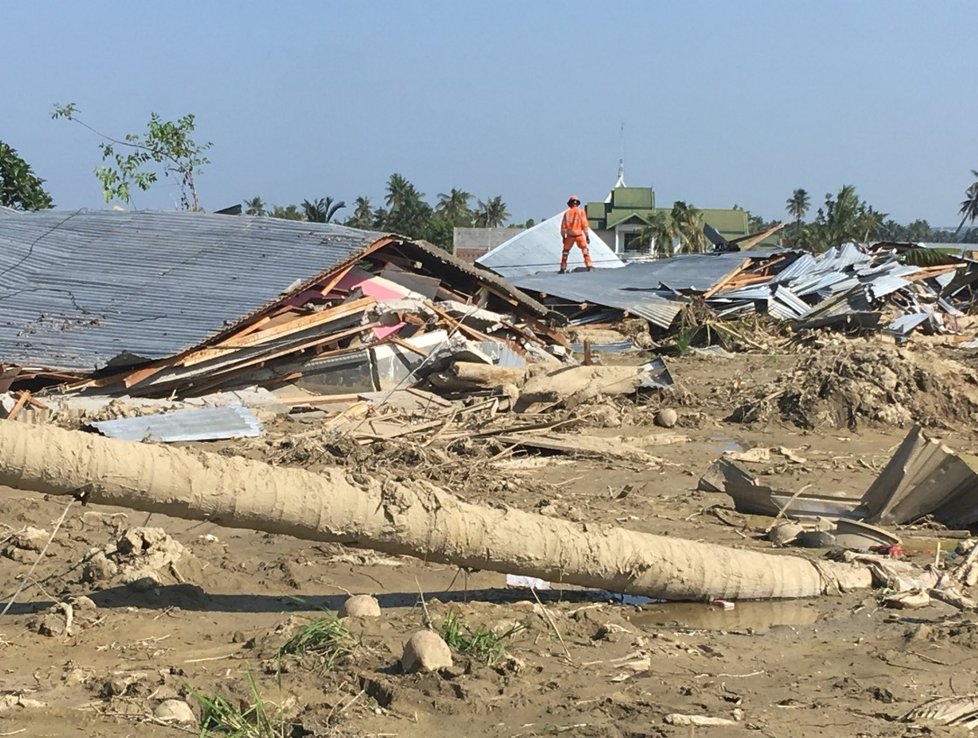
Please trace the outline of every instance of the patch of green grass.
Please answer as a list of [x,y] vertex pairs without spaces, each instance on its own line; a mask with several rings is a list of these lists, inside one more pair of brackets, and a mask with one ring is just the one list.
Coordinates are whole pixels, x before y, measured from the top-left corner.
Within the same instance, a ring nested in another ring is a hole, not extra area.
[[311,654],[318,656],[323,670],[331,670],[351,656],[357,645],[357,641],[345,624],[332,613],[327,613],[322,617],[314,620],[300,628],[293,637],[280,648],[278,654],[279,663],[283,656],[293,655],[300,656]]
[[457,612],[453,611],[447,615],[435,630],[451,648],[460,654],[467,656],[491,666],[499,662],[507,654],[507,641],[526,628],[523,624],[519,624],[498,635],[483,626],[473,629],[465,625]]
[[200,734],[201,738],[217,734],[233,738],[284,738],[292,732],[282,715],[272,716],[256,685],[253,675],[248,672],[248,682],[252,697],[252,704],[246,708],[239,707],[220,695],[208,697],[191,687],[187,687],[200,704],[202,713]]

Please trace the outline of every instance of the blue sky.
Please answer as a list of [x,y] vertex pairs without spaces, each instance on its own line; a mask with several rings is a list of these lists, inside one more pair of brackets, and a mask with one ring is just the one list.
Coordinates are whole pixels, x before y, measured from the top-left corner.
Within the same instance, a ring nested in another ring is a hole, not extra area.
[[[219,209],[255,195],[280,205],[330,195],[348,202],[363,194],[380,204],[388,175],[399,171],[429,197],[458,186],[483,199],[502,194],[515,221],[557,213],[571,191],[588,200],[603,198],[615,180],[623,123],[627,183],[655,187],[660,206],[681,198],[700,207],[742,206],[766,218],[785,217],[784,201],[796,187],[806,187],[815,203],[850,182],[869,203],[902,222],[924,217],[933,225],[956,225],[958,205],[978,163],[978,95],[974,95],[978,10],[972,0],[783,2],[773,0],[653,2],[446,1],[202,2],[8,2],[2,8],[0,139],[15,147],[46,182],[59,207],[103,207],[100,190],[92,171],[99,162],[98,139],[77,125],[49,118],[53,103],[75,101],[85,121],[113,135],[142,130],[153,110],[170,119],[192,111],[198,117],[198,138],[215,144],[198,186],[206,209]],[[168,182],[133,198],[136,207],[174,207],[176,191]]]

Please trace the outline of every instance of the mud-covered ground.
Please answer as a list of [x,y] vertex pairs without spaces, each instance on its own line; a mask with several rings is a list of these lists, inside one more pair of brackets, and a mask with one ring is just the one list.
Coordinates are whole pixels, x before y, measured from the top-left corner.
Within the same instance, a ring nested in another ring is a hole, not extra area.
[[[965,729],[900,722],[901,715],[928,698],[973,692],[978,660],[978,618],[939,604],[912,611],[882,609],[871,590],[807,601],[741,603],[726,611],[705,603],[651,603],[559,586],[538,595],[507,588],[501,573],[468,571],[365,551],[127,511],[75,504],[0,626],[0,735],[172,736],[200,731],[197,726],[168,724],[153,712],[167,699],[185,700],[199,716],[201,700],[221,695],[240,712],[260,701],[270,725],[266,735],[450,737],[459,736],[859,736],[964,735]],[[648,532],[774,552],[759,532],[771,521],[734,514],[727,495],[696,491],[697,480],[723,451],[770,448],[769,461],[749,465],[767,483],[786,488],[861,495],[904,435],[903,412],[874,417],[869,389],[861,392],[864,410],[826,413],[803,380],[791,385],[802,393],[778,404],[799,357],[751,354],[725,358],[687,357],[669,362],[678,387],[670,403],[680,411],[679,426],[665,431],[646,422],[656,408],[613,404],[574,427],[641,447],[662,461],[654,465],[548,456],[534,457],[461,448],[390,449],[390,469],[440,480],[466,499],[585,522],[611,523]],[[0,488],[0,593],[3,604],[24,581],[38,556],[27,527],[51,531],[66,508],[63,499]],[[506,632],[492,664],[457,653],[454,668],[426,675],[399,673],[402,642],[429,619],[437,625],[451,615],[472,631]],[[278,658],[279,648],[304,624],[338,608],[349,593],[375,593],[383,607],[381,618],[348,620],[345,649],[332,664],[319,655]],[[942,404],[944,373],[921,389],[937,434],[956,450],[974,453],[978,445],[967,401],[974,389],[964,363],[955,401]],[[283,420],[267,439],[204,448],[265,458],[280,457],[294,431]],[[934,561],[938,532],[904,532],[908,555],[917,562]],[[734,719],[732,726],[690,728],[664,722],[671,712]],[[915,394],[901,385],[875,401],[922,413]],[[166,538],[129,537],[131,549],[115,550],[124,532],[143,527],[163,529]],[[868,369],[856,379],[873,388],[891,385],[894,378]],[[748,425],[727,420],[738,407],[760,408]],[[942,358],[920,350],[917,365],[934,367]],[[825,353],[806,358],[822,372]],[[791,550],[793,554],[820,557],[818,550]],[[158,585],[141,576],[154,568]]]

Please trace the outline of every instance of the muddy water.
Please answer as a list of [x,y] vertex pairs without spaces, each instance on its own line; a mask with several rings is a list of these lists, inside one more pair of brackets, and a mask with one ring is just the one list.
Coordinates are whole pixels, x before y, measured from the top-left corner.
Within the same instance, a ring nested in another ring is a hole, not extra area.
[[765,602],[738,602],[733,609],[725,610],[706,603],[664,603],[645,606],[629,617],[631,623],[640,627],[670,626],[698,630],[747,630],[762,631],[777,626],[794,626],[815,624],[820,614],[811,602],[791,601],[769,601]]

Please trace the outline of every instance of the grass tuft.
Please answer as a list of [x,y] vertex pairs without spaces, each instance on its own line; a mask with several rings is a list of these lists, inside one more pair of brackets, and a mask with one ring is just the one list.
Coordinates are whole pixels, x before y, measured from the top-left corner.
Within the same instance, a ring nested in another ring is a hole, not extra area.
[[324,617],[315,620],[302,627],[296,634],[279,649],[278,658],[280,663],[283,656],[294,655],[299,657],[310,654],[318,656],[323,670],[328,672],[352,656],[357,644],[356,639],[343,622],[331,613],[326,613]]
[[457,612],[453,611],[446,616],[438,626],[436,630],[445,642],[458,653],[493,666],[507,655],[507,641],[526,628],[520,623],[501,634],[497,634],[483,626],[473,629],[465,625]]
[[253,703],[245,709],[233,704],[222,696],[208,697],[191,687],[187,687],[200,705],[201,709],[200,738],[215,734],[220,734],[229,738],[283,738],[291,733],[291,728],[281,715],[272,716],[256,685],[253,675],[249,672],[248,679]]

